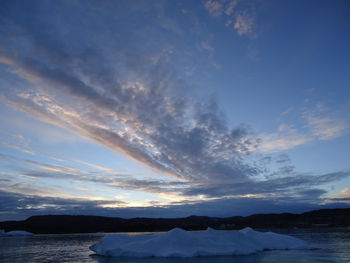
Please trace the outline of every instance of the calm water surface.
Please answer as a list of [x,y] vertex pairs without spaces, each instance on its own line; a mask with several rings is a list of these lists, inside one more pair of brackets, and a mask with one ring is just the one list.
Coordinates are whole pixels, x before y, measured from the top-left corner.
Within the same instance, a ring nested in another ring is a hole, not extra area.
[[71,262],[78,263],[82,262],[97,263],[192,263],[279,263],[311,263],[334,262],[340,263],[345,262],[350,262],[350,230],[346,228],[324,228],[322,229],[308,229],[272,230],[275,232],[291,235],[307,241],[312,244],[317,245],[321,249],[311,250],[298,250],[264,251],[252,255],[244,256],[210,257],[201,257],[185,259],[153,258],[142,259],[128,258],[112,258],[96,256],[89,250],[89,246],[99,241],[106,234],[80,234],[58,235],[39,235],[24,237],[0,237],[0,263],[6,263],[49,262]]

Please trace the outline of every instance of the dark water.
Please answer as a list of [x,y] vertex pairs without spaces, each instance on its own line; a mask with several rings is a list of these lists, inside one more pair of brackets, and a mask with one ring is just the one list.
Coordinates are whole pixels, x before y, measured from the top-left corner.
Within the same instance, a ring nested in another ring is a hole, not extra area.
[[274,230],[272,231],[294,236],[307,241],[312,244],[317,245],[321,249],[309,250],[298,250],[264,251],[252,255],[244,256],[210,257],[201,257],[185,259],[167,258],[144,258],[140,259],[130,258],[112,258],[96,256],[89,250],[89,246],[95,243],[106,234],[80,234],[58,235],[39,235],[23,237],[0,237],[0,263],[6,263],[49,262],[71,262],[78,263],[82,262],[99,263],[179,263],[272,263],[311,263],[334,262],[339,263],[346,262],[350,262],[350,230],[346,228],[323,228],[321,229],[302,229],[280,230]]

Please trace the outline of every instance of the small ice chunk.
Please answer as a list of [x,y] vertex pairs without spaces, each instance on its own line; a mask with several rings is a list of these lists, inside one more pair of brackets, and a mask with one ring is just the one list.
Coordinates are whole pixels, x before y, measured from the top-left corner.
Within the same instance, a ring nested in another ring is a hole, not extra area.
[[209,228],[205,231],[187,231],[177,228],[164,233],[144,234],[131,236],[124,234],[114,234],[108,235],[103,238],[97,243],[91,246],[90,249],[99,255],[121,257],[184,257],[207,256],[244,255],[254,253],[259,251],[277,249],[310,249],[311,247],[304,241],[287,235],[283,235],[271,232],[259,232],[250,228],[246,228],[239,231],[227,230],[229,231],[216,230]]
[[0,235],[3,236],[26,236],[33,235],[32,233],[25,231],[19,231],[21,230],[13,231],[5,232],[2,230],[1,232],[0,230]]

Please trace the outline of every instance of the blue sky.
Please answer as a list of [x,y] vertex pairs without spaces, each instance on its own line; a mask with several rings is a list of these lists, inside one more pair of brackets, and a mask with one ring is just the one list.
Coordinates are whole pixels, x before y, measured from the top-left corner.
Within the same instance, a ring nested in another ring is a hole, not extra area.
[[87,214],[128,217],[139,216],[172,217],[193,215],[226,216],[276,212],[298,212],[327,207],[348,207],[350,202],[350,167],[349,162],[350,130],[350,50],[350,4],[346,1],[251,1],[229,0],[176,1],[2,1],[0,9],[0,197],[0,220],[19,219],[38,214]]

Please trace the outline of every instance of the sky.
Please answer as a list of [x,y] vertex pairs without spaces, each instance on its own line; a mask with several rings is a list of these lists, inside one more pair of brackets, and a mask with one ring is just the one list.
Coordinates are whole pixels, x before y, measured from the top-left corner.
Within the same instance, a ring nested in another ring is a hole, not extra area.
[[31,1],[1,0],[0,12],[0,220],[21,220],[33,215],[54,214],[94,215],[126,217],[180,217],[199,215],[223,217],[259,213],[301,212],[324,208],[350,207],[350,2],[345,0],[310,0],[306,1],[248,0],[109,1],[85,0]]

